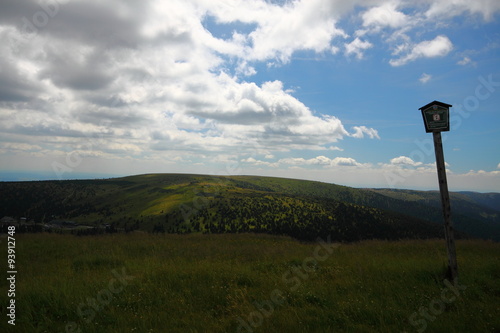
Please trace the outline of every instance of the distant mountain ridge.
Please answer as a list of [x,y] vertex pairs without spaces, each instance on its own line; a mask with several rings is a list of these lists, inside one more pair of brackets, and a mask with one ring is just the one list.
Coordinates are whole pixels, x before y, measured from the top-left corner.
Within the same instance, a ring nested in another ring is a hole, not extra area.
[[467,191],[464,191],[460,192],[456,192],[466,196],[477,204],[480,205],[493,209],[500,212],[500,193],[482,193]]
[[[450,192],[451,210],[451,215],[453,224],[456,229],[477,237],[488,239],[500,240],[500,211],[493,207],[500,207],[495,205],[495,199],[500,197],[499,193],[487,193],[487,194],[472,192]],[[439,223],[443,221],[440,195],[439,191],[421,191],[407,190],[385,189],[372,189],[370,190],[394,199],[399,200],[399,204],[391,207],[376,206],[380,208],[384,208],[403,213],[413,216],[417,216],[428,221]]]
[[[25,217],[44,224],[53,219],[63,219],[94,226],[111,225],[117,230],[131,230],[138,229],[155,232],[190,233],[258,232],[289,235],[301,239],[310,240],[327,234],[340,241],[352,241],[367,239],[443,238],[443,232],[439,193],[407,190],[377,189],[359,189],[319,182],[284,178],[252,176],[215,176],[184,174],[148,174],[113,179],[17,182],[0,182],[0,216]],[[451,193],[452,207],[452,217],[458,236],[500,240],[500,212],[495,208],[500,194],[495,193],[486,195],[470,192]]]

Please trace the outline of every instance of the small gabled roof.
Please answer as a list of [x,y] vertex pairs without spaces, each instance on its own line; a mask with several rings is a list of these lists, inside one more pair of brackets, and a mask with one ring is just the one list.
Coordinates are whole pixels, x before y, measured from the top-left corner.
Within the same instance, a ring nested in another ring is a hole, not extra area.
[[446,103],[440,102],[435,100],[435,101],[432,102],[427,104],[419,109],[420,110],[426,109],[432,106],[433,105],[437,105],[442,107],[449,108],[453,106],[451,105]]

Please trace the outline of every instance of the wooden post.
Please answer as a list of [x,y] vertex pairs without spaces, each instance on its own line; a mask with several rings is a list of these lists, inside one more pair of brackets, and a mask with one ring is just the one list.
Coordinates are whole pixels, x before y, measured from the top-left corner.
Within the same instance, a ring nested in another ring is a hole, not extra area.
[[436,158],[437,172],[438,176],[442,207],[444,217],[445,237],[447,246],[448,260],[448,277],[452,283],[456,283],[458,276],[458,270],[454,237],[454,233],[451,220],[451,214],[450,201],[447,182],[441,134],[440,132],[433,132],[434,145]]

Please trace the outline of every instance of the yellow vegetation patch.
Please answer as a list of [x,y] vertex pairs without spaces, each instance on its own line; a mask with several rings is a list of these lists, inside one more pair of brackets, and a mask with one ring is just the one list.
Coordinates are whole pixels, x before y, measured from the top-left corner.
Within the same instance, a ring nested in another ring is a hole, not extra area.
[[178,184],[172,185],[165,187],[164,188],[164,189],[169,190],[174,190],[182,188],[185,188],[189,186],[191,184],[187,183],[181,183],[183,184]]
[[149,216],[154,215],[160,215],[168,212],[174,207],[179,204],[183,202],[184,196],[180,194],[176,194],[153,201],[151,206],[141,212],[141,215]]

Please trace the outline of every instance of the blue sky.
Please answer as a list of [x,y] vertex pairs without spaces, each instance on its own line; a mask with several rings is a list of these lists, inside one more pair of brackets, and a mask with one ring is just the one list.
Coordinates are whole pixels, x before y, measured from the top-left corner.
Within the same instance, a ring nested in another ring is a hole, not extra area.
[[451,105],[452,131],[443,134],[449,184],[451,190],[500,191],[500,4],[497,0],[467,1],[344,0],[248,1],[229,0],[151,1],[146,2],[57,0],[8,1],[0,3],[0,180],[55,179],[119,176],[146,173],[181,172],[224,175],[247,174],[309,179],[359,187],[379,187],[437,189],[437,181],[431,135],[425,132],[419,108],[435,99]]

